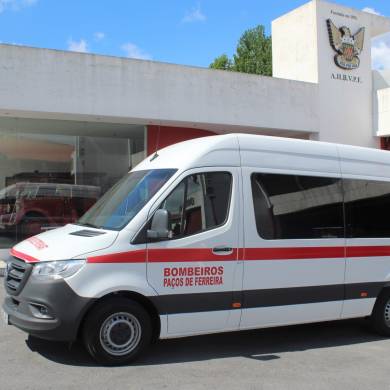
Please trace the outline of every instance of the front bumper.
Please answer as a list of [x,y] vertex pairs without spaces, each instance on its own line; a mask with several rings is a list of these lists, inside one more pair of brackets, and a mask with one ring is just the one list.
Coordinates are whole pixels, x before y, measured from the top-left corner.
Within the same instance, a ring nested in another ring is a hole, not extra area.
[[[82,319],[89,308],[95,300],[78,296],[63,279],[43,281],[30,276],[22,290],[17,296],[10,295],[6,296],[3,306],[4,311],[9,315],[9,323],[15,326],[31,335],[44,339],[60,341],[73,341],[77,338],[78,332]],[[51,319],[41,318],[37,318],[34,314],[34,305],[43,305],[46,309]]]

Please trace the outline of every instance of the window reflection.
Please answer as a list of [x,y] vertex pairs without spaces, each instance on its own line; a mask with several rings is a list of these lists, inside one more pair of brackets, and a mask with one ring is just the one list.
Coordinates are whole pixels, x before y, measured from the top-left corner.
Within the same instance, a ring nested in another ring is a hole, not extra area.
[[[144,145],[144,127],[138,126],[134,129],[130,128],[117,136],[99,131],[99,137],[93,136],[93,127],[88,129],[88,137],[81,134],[64,135],[60,134],[50,134],[46,129],[44,133],[32,132],[7,132],[0,129],[0,248],[8,248],[27,237],[76,221],[116,182],[145,156]],[[66,134],[66,128],[62,131]]]

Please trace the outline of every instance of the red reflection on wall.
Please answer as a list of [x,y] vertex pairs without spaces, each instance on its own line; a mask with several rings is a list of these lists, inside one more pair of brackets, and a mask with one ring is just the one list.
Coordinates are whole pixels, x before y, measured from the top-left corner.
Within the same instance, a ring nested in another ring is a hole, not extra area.
[[176,143],[192,139],[208,136],[215,135],[213,132],[206,130],[190,128],[176,127],[161,126],[150,125],[147,129],[147,154],[150,155],[157,150]]
[[83,185],[74,185],[54,183],[17,183],[3,189],[0,193],[0,228],[3,235],[9,235],[16,236],[18,240],[24,239],[50,229],[74,222],[82,215],[96,202],[100,195],[100,187]]
[[386,150],[390,151],[390,137],[381,137],[380,140],[380,146],[382,150]]

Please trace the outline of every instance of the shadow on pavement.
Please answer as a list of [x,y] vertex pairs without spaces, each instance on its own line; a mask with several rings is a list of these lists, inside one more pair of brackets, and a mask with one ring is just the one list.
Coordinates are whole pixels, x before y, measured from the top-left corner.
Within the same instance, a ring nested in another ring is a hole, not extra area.
[[[266,364],[280,358],[279,354],[287,352],[293,352],[358,344],[381,340],[382,338],[372,333],[366,320],[348,320],[333,322],[264,329],[249,331],[227,333],[160,341],[154,345],[139,359],[131,365],[140,366],[168,364],[186,362],[205,361],[215,359],[238,357],[243,357],[260,361]],[[26,342],[27,346],[33,351],[52,361],[66,365],[79,366],[92,366],[96,365],[84,349],[81,343],[75,343],[70,347],[66,344],[47,341],[29,337]]]

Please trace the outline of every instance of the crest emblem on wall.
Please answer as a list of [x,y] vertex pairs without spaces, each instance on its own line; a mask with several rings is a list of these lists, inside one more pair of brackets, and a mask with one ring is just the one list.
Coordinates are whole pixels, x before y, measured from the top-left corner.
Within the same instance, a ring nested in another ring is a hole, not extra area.
[[337,53],[334,58],[336,65],[343,69],[349,70],[358,68],[360,64],[360,60],[358,56],[360,55],[363,49],[364,42],[365,28],[363,27],[358,30],[354,35],[351,34],[351,30],[345,26],[339,28],[333,23],[331,19],[327,19],[327,24],[329,35],[330,43],[332,47]]

